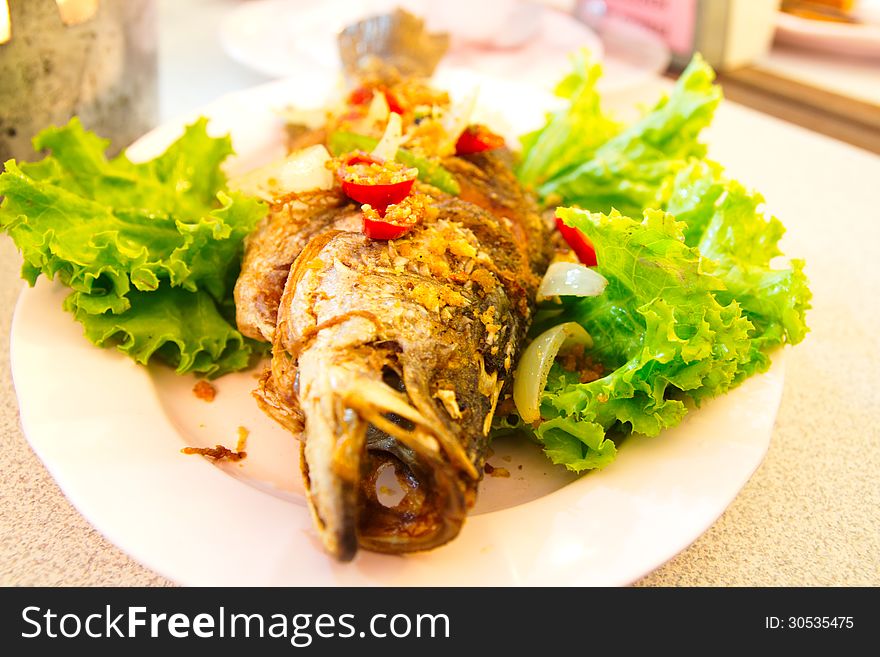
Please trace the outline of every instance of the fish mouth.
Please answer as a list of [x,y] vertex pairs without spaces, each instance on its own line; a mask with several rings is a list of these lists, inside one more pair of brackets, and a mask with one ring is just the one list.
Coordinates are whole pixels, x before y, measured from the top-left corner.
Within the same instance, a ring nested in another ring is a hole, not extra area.
[[461,445],[439,419],[434,408],[418,402],[419,394],[407,394],[407,378],[385,367],[380,378],[354,375],[348,368],[336,372],[331,364],[324,371],[326,385],[307,410],[301,463],[312,513],[326,549],[340,561],[351,561],[359,547],[376,552],[397,554],[432,549],[456,537],[476,496],[477,471]]
[[464,521],[468,506],[466,484],[444,463],[417,453],[394,438],[371,426],[367,433],[367,449],[364,473],[361,479],[357,524],[357,535],[360,546],[368,550],[385,553],[398,553],[425,550],[444,544],[457,535]]

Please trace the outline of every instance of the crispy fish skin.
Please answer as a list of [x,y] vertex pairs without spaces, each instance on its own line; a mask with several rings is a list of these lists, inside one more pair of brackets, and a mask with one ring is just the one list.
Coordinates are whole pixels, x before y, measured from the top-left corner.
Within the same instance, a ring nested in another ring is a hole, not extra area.
[[277,311],[291,265],[305,246],[313,237],[327,230],[359,230],[361,225],[360,210],[339,195],[326,193],[311,196],[303,195],[281,200],[273,205],[267,215],[247,239],[241,270],[234,289],[234,296],[238,328],[244,335],[260,341],[272,342],[277,320]]
[[541,216],[535,199],[523,190],[516,178],[513,169],[514,159],[512,154],[506,147],[483,152],[446,158],[442,164],[455,175],[461,189],[460,198],[484,209],[505,222],[519,249],[527,258],[533,273],[542,275],[553,256],[553,246],[548,234],[552,227]]

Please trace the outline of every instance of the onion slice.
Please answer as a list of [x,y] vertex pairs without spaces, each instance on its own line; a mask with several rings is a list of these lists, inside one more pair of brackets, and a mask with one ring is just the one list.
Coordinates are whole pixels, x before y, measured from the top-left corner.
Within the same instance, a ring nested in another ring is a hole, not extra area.
[[402,141],[402,124],[400,115],[392,111],[389,116],[385,131],[380,141],[371,152],[371,156],[384,160],[394,160],[398,150]]
[[240,177],[230,180],[230,187],[243,193],[254,196],[270,202],[279,197],[291,193],[300,193],[315,190],[330,190],[334,183],[333,173],[326,166],[332,157],[323,145],[315,145],[294,152],[285,158],[256,169]]
[[366,118],[373,123],[379,123],[388,119],[390,115],[390,108],[385,94],[378,90],[374,90],[372,100],[371,100]]
[[583,327],[575,322],[567,322],[553,327],[542,333],[527,346],[520,359],[514,374],[513,398],[517,411],[524,422],[531,423],[540,419],[540,397],[545,387],[550,370],[556,356],[562,348],[580,344],[587,348],[593,347],[593,340]]
[[479,94],[479,87],[473,87],[462,101],[452,106],[442,119],[442,124],[447,136],[448,141],[447,145],[454,150],[454,146],[461,135],[470,124],[476,107]]
[[584,297],[601,295],[608,283],[607,279],[593,269],[582,264],[566,262],[554,262],[548,268],[538,288],[537,297],[538,301],[557,296],[571,296]]

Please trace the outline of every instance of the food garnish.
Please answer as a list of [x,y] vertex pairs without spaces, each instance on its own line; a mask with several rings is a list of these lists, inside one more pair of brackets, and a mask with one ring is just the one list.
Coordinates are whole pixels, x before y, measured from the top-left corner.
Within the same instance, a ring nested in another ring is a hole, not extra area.
[[394,161],[385,160],[360,151],[342,157],[343,161],[337,169],[336,175],[340,182],[344,194],[359,203],[371,205],[382,214],[389,205],[401,202],[410,193],[419,171]]
[[320,143],[294,151],[286,157],[253,170],[230,181],[230,186],[239,192],[256,197],[269,203],[274,203],[280,198],[322,190],[331,190],[334,185],[333,175],[328,167],[331,163],[331,158],[325,146]]
[[207,402],[212,402],[215,398],[217,392],[215,387],[209,382],[203,379],[199,379],[193,387],[193,392],[196,397]]
[[558,215],[555,219],[556,226],[565,241],[575,254],[580,262],[589,267],[593,267],[597,264],[595,249],[590,241],[577,228],[566,225]]
[[[460,194],[460,186],[454,176],[440,164],[427,158],[416,155],[404,148],[399,148],[394,159],[407,166],[418,170],[418,179],[447,193],[455,195]],[[376,138],[343,131],[338,131],[331,134],[328,139],[328,146],[333,156],[341,156],[356,151],[371,152],[380,141]]]
[[237,438],[236,451],[240,453],[245,453],[245,451],[250,432],[246,427],[242,426],[237,426]]
[[363,221],[363,232],[368,238],[379,240],[391,240],[400,238],[411,230],[422,221],[437,216],[437,211],[432,206],[432,198],[423,193],[414,193],[409,195],[400,202],[384,207],[375,208],[368,204],[362,205]]
[[561,261],[557,261],[550,264],[539,286],[536,300],[540,302],[546,299],[564,296],[582,297],[599,295],[604,291],[608,283],[607,279],[590,267],[582,264]]
[[503,137],[493,132],[485,126],[480,124],[474,124],[466,127],[457,139],[455,147],[456,154],[463,155],[478,153],[505,147],[505,141]]
[[[667,97],[635,124],[623,128],[603,115],[595,90],[598,68],[581,55],[575,58],[575,69],[557,89],[570,103],[549,117],[545,127],[523,138],[524,153],[519,173],[548,203],[577,206],[555,210],[562,227],[589,241],[595,252],[595,271],[609,281],[602,295],[587,297],[560,296],[560,305],[539,312],[531,333],[543,336],[553,327],[573,322],[595,338],[589,353],[606,371],[600,379],[584,382],[580,372],[569,370],[558,360],[552,365],[538,403],[539,415],[536,420],[534,399],[529,397],[518,426],[540,442],[551,460],[577,472],[608,465],[618,450],[609,435],[632,432],[652,436],[680,422],[688,410],[687,400],[697,403],[725,392],[748,377],[769,367],[771,350],[785,344],[798,344],[806,334],[805,314],[811,297],[801,260],[792,260],[780,267],[772,266],[784,228],[778,220],[762,213],[763,198],[724,176],[721,166],[705,158],[706,148],[697,138],[709,123],[720,96],[712,70],[697,56]],[[517,380],[515,386],[532,390],[534,381],[543,377],[543,368],[523,369],[524,356],[519,365],[528,386]],[[510,428],[507,417],[498,421],[499,429]]]
[[348,97],[348,102],[353,105],[367,105],[372,102],[377,95],[381,95],[385,102],[389,111],[394,113],[403,114],[405,110],[404,106],[398,100],[394,93],[390,91],[386,85],[379,84],[375,86],[362,85],[353,90]]
[[143,365],[155,357],[175,367],[178,373],[195,372],[211,377],[248,367],[255,345],[236,330],[230,301],[232,287],[239,268],[243,241],[265,213],[265,206],[257,200],[229,190],[220,165],[232,151],[230,137],[214,138],[206,134],[207,119],[196,121],[163,154],[148,162],[134,163],[123,154],[109,161],[103,154],[109,143],[84,130],[76,117],[65,126],[45,129],[34,140],[35,149],[51,151],[44,159],[34,163],[8,161],[0,178],[0,228],[13,239],[25,259],[21,274],[32,286],[40,275],[58,279],[71,290],[63,305],[83,326],[86,337],[98,346],[113,345]]
[[558,354],[563,348],[578,344],[586,348],[593,347],[593,340],[580,324],[573,322],[565,322],[548,329],[531,341],[526,348],[519,361],[514,378],[513,398],[518,412],[523,422],[530,424],[541,419],[539,407],[542,393],[544,392],[548,376]]
[[501,467],[493,466],[489,463],[487,461],[484,465],[484,470],[485,474],[493,477],[506,478],[510,478],[510,473],[508,469]]
[[238,451],[232,450],[222,445],[218,444],[213,448],[209,448],[185,447],[181,449],[181,453],[189,455],[200,455],[208,458],[215,462],[220,462],[225,461],[236,462],[246,458],[247,454],[245,451]]

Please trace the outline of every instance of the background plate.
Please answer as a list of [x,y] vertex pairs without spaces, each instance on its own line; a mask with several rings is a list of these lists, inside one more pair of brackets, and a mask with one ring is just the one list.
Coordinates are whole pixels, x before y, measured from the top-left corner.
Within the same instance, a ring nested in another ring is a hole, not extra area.
[[[451,33],[451,46],[439,68],[478,68],[484,74],[510,77],[539,86],[552,84],[568,72],[569,53],[586,46],[597,61],[603,58],[603,44],[597,35],[584,23],[561,11],[535,3],[528,6],[522,16],[512,19],[511,27],[523,33],[523,41],[515,47],[485,47],[458,35],[477,30],[474,24],[494,18],[493,9],[477,3],[468,14],[452,6],[420,0],[305,0],[294,2],[284,0],[255,0],[236,7],[225,16],[220,25],[219,38],[224,51],[237,62],[270,77],[298,76],[303,69],[316,68],[335,73],[340,67],[336,36],[343,28],[367,16],[389,12],[399,6],[425,18],[429,31]],[[618,67],[601,85],[615,88],[639,83],[638,76],[626,67]],[[483,32],[491,33],[492,26],[484,26]]]
[[[811,50],[815,50],[842,55],[869,58],[880,58],[880,24],[870,23],[848,24],[815,20],[804,18],[783,12],[777,12],[775,39],[779,42]],[[875,12],[880,12],[880,3],[872,3]]]

